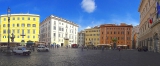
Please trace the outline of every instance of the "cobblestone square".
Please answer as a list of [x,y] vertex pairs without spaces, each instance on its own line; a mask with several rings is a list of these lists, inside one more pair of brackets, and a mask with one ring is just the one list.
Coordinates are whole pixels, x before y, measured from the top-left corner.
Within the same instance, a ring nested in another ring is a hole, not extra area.
[[18,55],[6,56],[2,53],[0,53],[0,66],[160,66],[160,55],[159,53],[149,52],[139,52],[135,50],[123,50],[119,52],[118,50],[103,50],[105,51],[97,50],[90,50],[89,48],[88,52],[85,48],[82,52],[80,48],[76,48],[76,49],[71,48],[65,49],[67,48],[60,48],[56,49],[51,48],[49,52],[39,52],[35,51],[30,54],[32,55],[28,56]]

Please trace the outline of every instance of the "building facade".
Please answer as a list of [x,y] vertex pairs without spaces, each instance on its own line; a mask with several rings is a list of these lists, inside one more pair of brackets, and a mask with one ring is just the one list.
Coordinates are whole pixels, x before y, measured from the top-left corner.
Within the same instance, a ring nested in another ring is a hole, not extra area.
[[[100,26],[100,44],[103,44],[110,45],[115,48],[119,46],[123,48],[131,49],[131,42],[132,28],[133,28],[132,25],[128,25],[124,23],[119,24],[121,25],[109,24],[104,24]],[[114,43],[113,39],[117,39],[116,40]]]
[[98,26],[96,26],[92,28],[85,29],[85,46],[95,46],[96,47],[99,43],[99,39],[100,33],[99,35],[100,29]]
[[78,33],[78,44],[81,48],[82,45],[85,45],[85,31],[81,31],[79,32]]
[[149,51],[160,52],[160,42],[159,44],[160,40],[160,28],[159,30],[160,24],[160,18],[159,18],[157,10],[158,10],[157,7],[157,3],[160,3],[158,0],[141,0],[141,2],[139,6],[138,12],[140,13],[140,18],[139,33],[139,43],[138,43],[140,47],[146,46],[146,48],[147,46]]
[[138,40],[139,36],[138,38],[139,30],[139,25],[135,26],[134,25],[132,32],[132,49],[136,49],[138,46]]
[[[39,32],[39,22],[40,18],[39,17],[41,16],[34,14],[11,14],[10,21],[10,31],[8,31],[8,19],[7,14],[5,15],[1,15],[0,17],[1,17],[0,21],[1,19],[0,23],[1,27],[0,25],[1,32],[0,33],[1,42],[8,42],[8,32],[10,32],[10,37],[12,37],[11,34],[13,33],[15,37],[14,40],[14,42],[21,42],[23,39],[26,44],[28,42],[26,41],[31,41],[36,42],[34,41],[39,41],[39,36],[38,38]],[[25,35],[26,36],[21,36],[21,35]],[[11,42],[11,39],[10,40]]]
[[48,45],[53,44],[57,45],[64,46],[72,44],[77,44],[78,42],[77,40],[78,36],[77,38],[78,34],[78,25],[72,22],[56,16],[50,15],[50,16],[46,18],[46,19],[41,22],[40,27],[40,41],[44,42]]

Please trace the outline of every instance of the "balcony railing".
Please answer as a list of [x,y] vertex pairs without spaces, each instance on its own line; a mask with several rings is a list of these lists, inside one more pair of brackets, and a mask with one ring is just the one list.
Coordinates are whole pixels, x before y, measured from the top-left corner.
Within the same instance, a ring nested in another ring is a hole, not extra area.
[[152,28],[158,24],[160,23],[160,20],[158,19],[156,20],[155,20],[151,26],[151,28]]
[[65,40],[69,40],[69,38],[68,37],[64,37]]

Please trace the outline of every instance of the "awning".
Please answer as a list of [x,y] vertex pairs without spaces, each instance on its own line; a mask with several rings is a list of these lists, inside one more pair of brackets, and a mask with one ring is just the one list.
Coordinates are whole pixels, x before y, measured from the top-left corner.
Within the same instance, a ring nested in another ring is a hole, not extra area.
[[126,45],[116,45],[119,46],[128,46]]
[[119,46],[124,46],[122,45],[116,45]]
[[122,46],[126,46],[128,45],[124,45]]
[[96,45],[103,46],[101,45],[108,46],[112,46],[109,44],[98,44]]

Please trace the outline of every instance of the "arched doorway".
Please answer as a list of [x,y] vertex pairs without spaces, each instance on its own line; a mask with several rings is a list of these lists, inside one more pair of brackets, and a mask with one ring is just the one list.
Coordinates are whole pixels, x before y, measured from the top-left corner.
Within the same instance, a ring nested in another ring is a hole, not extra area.
[[159,37],[158,39],[158,35],[157,32],[154,36],[154,51],[157,52],[158,52],[158,43]]

